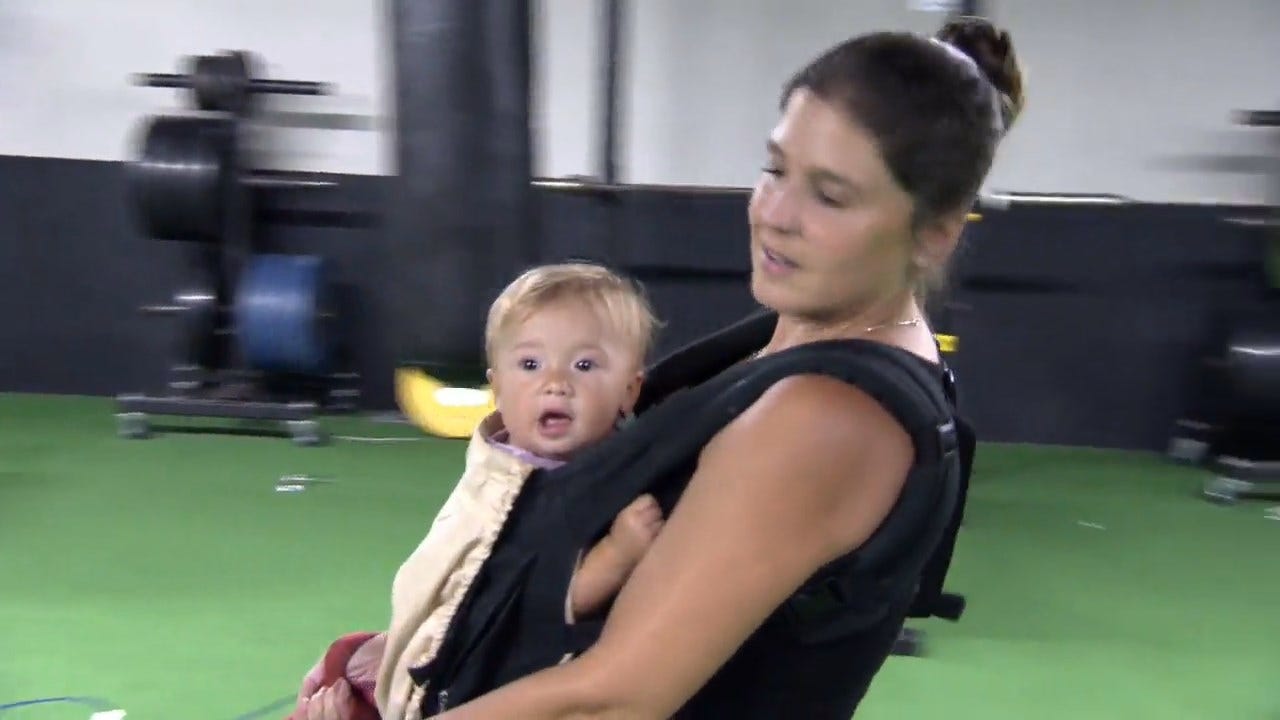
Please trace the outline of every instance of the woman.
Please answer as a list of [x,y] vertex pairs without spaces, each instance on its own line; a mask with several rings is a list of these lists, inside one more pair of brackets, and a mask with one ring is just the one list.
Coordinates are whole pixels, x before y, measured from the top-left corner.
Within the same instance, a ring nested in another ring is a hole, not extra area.
[[[916,459],[911,435],[886,408],[857,386],[814,373],[788,377],[771,386],[706,443],[662,532],[618,596],[595,643],[574,659],[525,676],[436,716],[444,720],[495,719],[725,717],[849,718],[892,648],[914,588],[898,589],[898,611],[859,636],[859,644],[791,643],[763,634],[768,621],[820,570],[859,551],[909,496],[903,491]],[[870,340],[907,352],[942,382],[944,371],[922,308],[923,293],[941,279],[1000,139],[1022,107],[1021,79],[1009,37],[982,20],[950,22],[935,39],[900,33],[869,33],[830,49],[798,73],[784,88],[781,118],[768,139],[766,165],[749,204],[752,295],[778,316],[771,338],[752,358],[768,358],[829,340]]]
[[[753,296],[779,315],[774,333],[759,357],[820,340],[868,338],[907,350],[930,363],[939,363],[938,348],[924,319],[920,291],[941,278],[1001,138],[1023,105],[1021,79],[1009,36],[982,21],[968,19],[947,24],[936,40],[884,32],[858,37],[823,54],[795,76],[783,93],[782,114],[767,143],[767,161],[749,205]],[[663,718],[673,716],[716,677],[767,617],[818,569],[864,544],[894,507],[914,456],[907,434],[883,408],[856,387],[825,377],[801,376],[778,382],[708,444],[667,525],[620,594],[595,645],[573,661],[522,678],[439,716],[443,720],[511,718]],[[863,674],[846,678],[822,716],[848,718],[892,643],[884,643]],[[773,673],[767,655],[737,677]],[[722,717],[715,707],[701,706],[699,717]],[[736,691],[750,695],[753,687],[747,680]]]

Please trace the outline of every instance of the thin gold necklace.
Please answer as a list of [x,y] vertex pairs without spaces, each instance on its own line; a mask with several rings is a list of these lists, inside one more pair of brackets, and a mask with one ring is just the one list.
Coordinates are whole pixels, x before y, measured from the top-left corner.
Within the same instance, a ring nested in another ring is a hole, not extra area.
[[[891,327],[912,326],[917,325],[921,322],[921,318],[917,316],[909,319],[896,321],[887,322],[867,327],[863,330],[863,334],[869,334],[878,330]],[[761,348],[747,358],[748,361],[757,359],[763,356],[766,348]]]

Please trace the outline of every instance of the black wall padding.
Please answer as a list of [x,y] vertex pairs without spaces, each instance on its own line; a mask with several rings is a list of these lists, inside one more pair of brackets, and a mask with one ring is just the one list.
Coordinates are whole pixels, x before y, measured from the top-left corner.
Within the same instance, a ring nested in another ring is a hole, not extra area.
[[536,260],[539,235],[531,198],[530,77],[530,8],[528,0],[477,2],[470,0],[396,0],[392,3],[397,127],[397,174],[387,200],[386,226],[391,262],[386,294],[395,321],[399,362],[424,366],[442,375],[483,366],[482,335],[488,305],[503,286]]
[[[1265,233],[1221,221],[1224,216],[1260,212],[1260,208],[1141,204],[1122,211],[1111,207],[1025,208],[990,213],[970,228],[948,297],[956,306],[947,326],[960,337],[960,352],[952,358],[961,381],[963,403],[984,440],[1164,450],[1176,419],[1216,415],[1213,406],[1228,396],[1226,388],[1202,382],[1202,356],[1223,356],[1242,319],[1277,312],[1264,301],[1264,281],[1258,265]],[[124,164],[57,158],[0,156],[0,195],[0,268],[10,269],[0,292],[0,391],[109,395],[121,392],[159,392],[176,343],[174,318],[141,315],[139,305],[171,303],[174,291],[192,286],[192,243],[157,243],[141,235],[128,210]],[[659,355],[753,310],[746,278],[745,194],[717,199],[660,194],[622,206],[544,189],[537,196],[547,226],[545,260],[577,255],[620,258],[644,279],[666,324],[659,338]],[[400,355],[393,338],[412,322],[430,321],[428,301],[406,296],[394,312],[381,299],[397,276],[409,276],[381,228],[366,221],[305,228],[277,222],[299,214],[364,212],[379,217],[385,201],[401,192],[399,179],[386,176],[320,176],[338,186],[318,193],[262,193],[257,238],[268,252],[320,254],[332,263],[343,337],[351,337],[352,362],[359,371],[365,408],[394,409],[393,372]],[[613,211],[620,210],[617,234],[600,231]],[[1058,288],[1027,287],[1049,277]]]

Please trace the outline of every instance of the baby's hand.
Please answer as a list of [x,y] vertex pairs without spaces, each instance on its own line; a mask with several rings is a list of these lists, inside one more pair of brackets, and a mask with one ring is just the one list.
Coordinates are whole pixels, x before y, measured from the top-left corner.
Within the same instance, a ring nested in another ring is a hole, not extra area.
[[601,539],[587,554],[572,583],[571,598],[572,617],[585,617],[593,614],[618,593],[662,529],[664,521],[660,506],[652,496],[644,495],[634,501],[617,515],[608,535]]
[[662,510],[653,496],[646,494],[636,499],[617,516],[611,529],[610,537],[622,560],[633,569],[654,541],[664,525]]

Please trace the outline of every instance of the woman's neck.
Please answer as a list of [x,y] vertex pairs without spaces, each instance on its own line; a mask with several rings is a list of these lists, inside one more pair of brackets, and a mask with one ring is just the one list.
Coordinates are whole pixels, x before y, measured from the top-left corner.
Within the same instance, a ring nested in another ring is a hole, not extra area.
[[923,326],[927,323],[922,310],[913,297],[893,299],[840,318],[825,320],[779,313],[778,319],[772,338],[759,355],[770,354],[808,343],[826,340],[833,340],[883,337],[887,340],[892,336],[915,325]]

